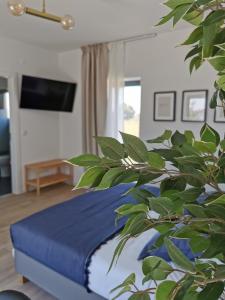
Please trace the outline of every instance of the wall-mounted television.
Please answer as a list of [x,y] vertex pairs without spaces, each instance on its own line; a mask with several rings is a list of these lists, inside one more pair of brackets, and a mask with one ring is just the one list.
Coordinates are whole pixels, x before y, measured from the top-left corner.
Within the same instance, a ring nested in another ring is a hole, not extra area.
[[53,111],[72,112],[76,94],[77,84],[75,83],[64,82],[47,79],[28,76],[23,76],[22,79],[21,97],[20,104],[20,108],[27,109],[44,110]]

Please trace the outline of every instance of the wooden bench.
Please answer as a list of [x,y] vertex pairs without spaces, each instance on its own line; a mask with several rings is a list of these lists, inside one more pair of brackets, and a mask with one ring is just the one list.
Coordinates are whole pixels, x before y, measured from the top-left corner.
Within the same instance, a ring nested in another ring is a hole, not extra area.
[[[53,160],[35,163],[25,165],[25,184],[26,192],[28,192],[30,187],[36,188],[37,194],[39,197],[40,193],[40,189],[48,186],[69,181],[72,183],[73,179],[73,166],[67,163],[61,159],[55,159],[57,160]],[[34,180],[29,178],[30,172],[35,175],[35,176]],[[69,168],[69,174],[65,173],[65,168]],[[43,174],[47,172],[51,172],[51,174],[49,175],[45,175]],[[52,170],[56,170],[56,172],[52,174]]]

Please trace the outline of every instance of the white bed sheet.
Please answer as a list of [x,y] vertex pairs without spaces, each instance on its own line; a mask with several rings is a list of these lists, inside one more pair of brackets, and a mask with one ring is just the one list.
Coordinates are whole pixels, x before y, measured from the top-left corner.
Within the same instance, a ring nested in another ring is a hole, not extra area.
[[[111,271],[107,274],[113,255],[115,249],[118,244],[118,239],[117,237],[110,241],[106,244],[101,247],[92,257],[91,263],[89,269],[90,274],[89,277],[89,288],[94,292],[102,296],[107,299],[112,299],[115,294],[111,294],[110,291],[117,286],[123,282],[125,278],[129,276],[132,272],[136,274],[136,281],[138,288],[143,289],[142,281],[143,277],[142,270],[142,262],[138,261],[138,257],[141,251],[145,245],[155,233],[156,231],[152,229],[144,233],[139,237],[135,239],[129,240],[116,266],[113,267]],[[181,273],[174,272],[167,278],[177,281],[182,277]],[[118,298],[120,300],[126,300],[129,298],[129,294],[125,294]],[[149,284],[145,284],[144,288],[150,288]],[[155,299],[153,295],[151,299]],[[154,286],[154,283],[151,284]]]

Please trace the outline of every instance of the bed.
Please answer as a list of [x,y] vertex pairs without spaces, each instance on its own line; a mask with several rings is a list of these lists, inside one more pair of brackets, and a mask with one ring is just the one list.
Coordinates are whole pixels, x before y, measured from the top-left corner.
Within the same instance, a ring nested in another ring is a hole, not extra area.
[[[134,271],[137,275],[138,281],[138,285],[142,287],[141,263],[137,258],[147,238],[155,232],[152,230],[141,235],[138,239],[130,240],[118,263],[108,275],[107,273],[114,250],[117,244],[117,235],[124,225],[126,220],[122,219],[115,226],[115,209],[123,204],[136,202],[133,198],[124,194],[133,186],[130,184],[117,186],[105,191],[90,192],[60,204],[47,209],[23,220],[11,226],[11,236],[14,248],[15,266],[17,272],[42,288],[54,296],[58,299],[67,300],[94,300],[111,299],[110,290],[119,284],[130,274]],[[152,187],[148,188],[157,196],[159,192],[158,188]],[[172,279],[177,279],[179,275],[174,273]],[[126,300],[127,294],[119,299]]]

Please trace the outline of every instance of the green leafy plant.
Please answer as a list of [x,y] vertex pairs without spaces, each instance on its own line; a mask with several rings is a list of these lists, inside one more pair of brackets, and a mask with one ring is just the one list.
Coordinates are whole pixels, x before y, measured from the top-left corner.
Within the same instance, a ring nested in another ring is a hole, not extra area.
[[[96,138],[103,153],[102,157],[87,154],[72,158],[69,163],[87,168],[77,184],[77,188],[85,188],[106,189],[119,184],[134,182],[136,183],[127,193],[131,195],[137,200],[137,204],[127,204],[117,209],[117,218],[127,217],[127,222],[120,234],[120,241],[115,251],[111,267],[116,263],[128,240],[137,237],[148,230],[154,228],[161,234],[154,247],[159,247],[164,243],[172,260],[176,266],[175,269],[160,257],[148,257],[143,260],[143,283],[151,283],[151,288],[138,289],[135,283],[135,274],[131,274],[124,282],[113,291],[119,290],[118,295],[114,299],[125,293],[130,300],[141,299],[145,300],[150,299],[150,295],[154,293],[157,300],[216,300],[220,298],[224,290],[225,270],[225,194],[222,188],[225,181],[225,140],[221,140],[220,135],[206,123],[201,130],[198,141],[190,130],[183,133],[166,130],[160,137],[150,140],[145,143],[140,139],[128,134],[122,133],[123,144],[112,138],[104,137]],[[181,238],[188,238],[193,253],[201,253],[198,259],[191,261],[172,243],[171,237]],[[160,197],[156,197],[142,186],[148,183],[154,184],[159,183],[160,187]],[[182,276],[178,282],[168,280],[168,276],[176,271]],[[198,201],[200,194],[206,198],[202,203]],[[157,217],[150,217],[150,211],[157,212]],[[211,191],[207,192],[210,186]]]
[[170,10],[169,14],[162,18],[158,25],[161,25],[172,20],[174,26],[182,20],[194,25],[194,29],[184,42],[182,45],[192,46],[187,54],[185,60],[190,60],[190,72],[199,68],[204,62],[208,62],[216,71],[218,76],[215,82],[215,92],[210,102],[210,107],[215,108],[218,106],[222,106],[225,112],[225,29],[224,25],[225,19],[225,0],[169,0],[164,3]]

